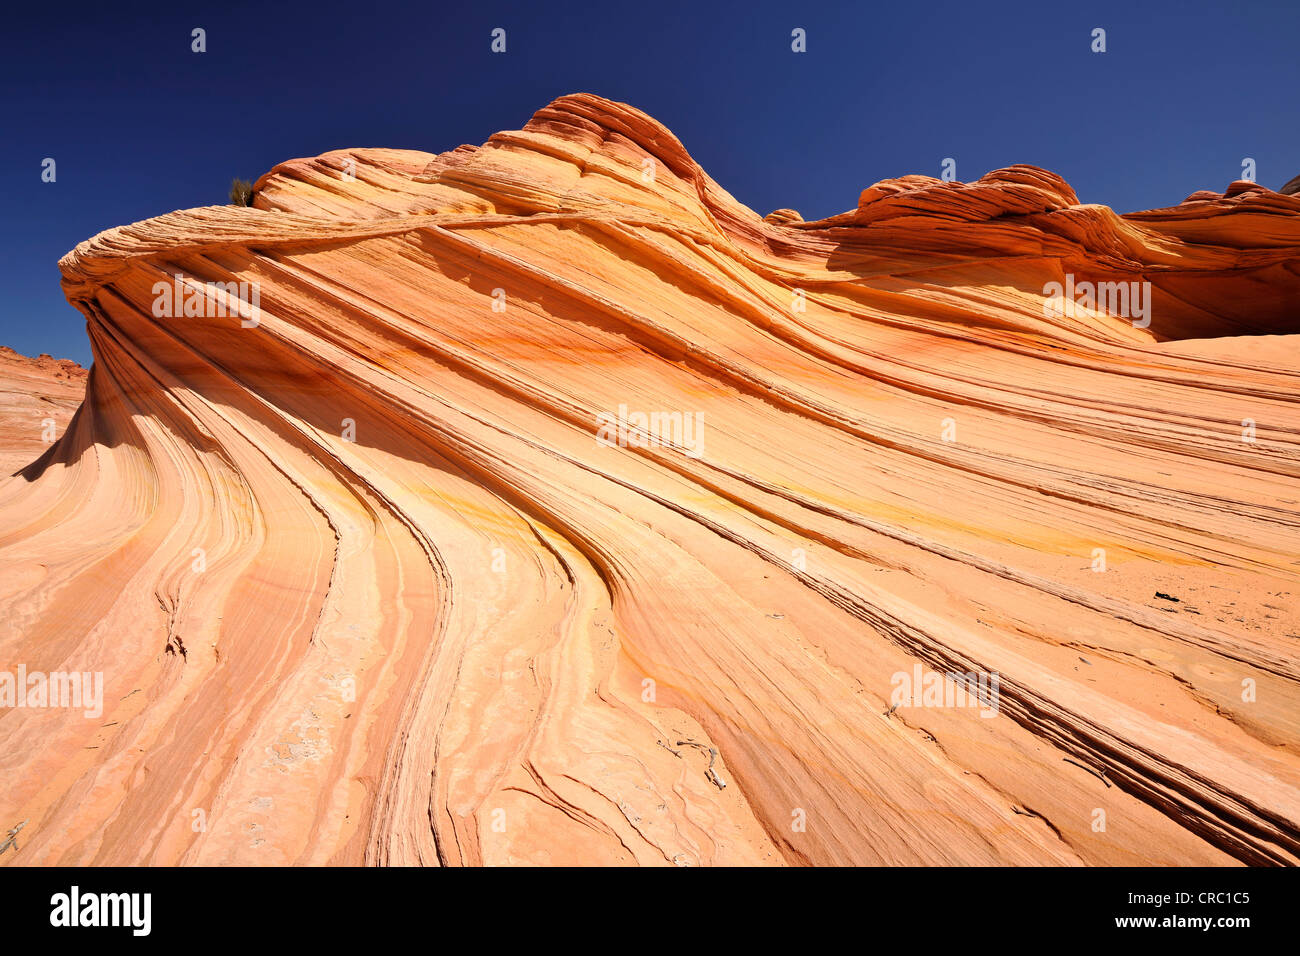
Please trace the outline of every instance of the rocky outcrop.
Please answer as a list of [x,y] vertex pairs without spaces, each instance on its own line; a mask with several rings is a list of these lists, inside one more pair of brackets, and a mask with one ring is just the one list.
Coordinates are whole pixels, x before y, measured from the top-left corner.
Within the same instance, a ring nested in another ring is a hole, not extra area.
[[36,459],[50,447],[64,431],[84,395],[87,370],[71,360],[54,358],[47,354],[32,358],[22,355],[7,347],[0,346],[0,476],[8,476]]
[[[1300,854],[1300,679],[1297,313],[1300,200],[1249,184],[1138,215],[1083,204],[1057,175],[1020,165],[963,185],[913,175],[872,185],[848,213],[809,223],[789,208],[760,218],[711,180],[667,129],[634,108],[581,94],[556,100],[521,129],[443,154],[360,148],[280,164],[256,183],[256,208],[189,209],[109,231],[81,244],[61,262],[67,298],[86,315],[95,360],[84,407],[51,452],[0,486],[0,657],[11,670],[103,674],[103,710],[29,706],[0,712],[0,826],[26,819],[24,863],[1294,864]],[[1124,303],[1076,294],[1101,282],[1133,294]]]

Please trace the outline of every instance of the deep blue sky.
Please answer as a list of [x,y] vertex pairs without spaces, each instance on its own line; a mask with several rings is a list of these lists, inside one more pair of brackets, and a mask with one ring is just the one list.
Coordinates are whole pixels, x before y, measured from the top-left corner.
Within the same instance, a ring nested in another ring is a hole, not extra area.
[[[3,204],[0,345],[90,362],[83,319],[61,296],[56,262],[74,244],[104,229],[184,207],[224,203],[232,176],[254,179],[277,162],[341,147],[382,146],[441,151],[519,126],[555,96],[584,90],[634,104],[667,124],[718,182],[760,213],[791,206],[810,219],[853,208],[860,190],[878,180],[914,172],[938,176],[943,157],[954,157],[961,181],[1022,161],[1063,174],[1083,199],[1127,211],[1175,204],[1197,188],[1221,189],[1240,174],[1244,156],[1256,159],[1258,181],[1275,189],[1299,172],[1300,2],[1282,2],[952,3],[656,2],[555,3],[415,2],[390,7],[364,0],[291,4],[265,3],[159,4],[156,12],[131,12],[129,4],[11,4],[0,41]],[[490,30],[507,29],[508,53],[490,53]],[[207,29],[207,53],[190,53],[190,30]],[[1107,53],[1090,52],[1092,28],[1107,29]],[[790,52],[792,28],[807,30],[808,52]],[[57,161],[57,183],[40,181],[43,158]]]

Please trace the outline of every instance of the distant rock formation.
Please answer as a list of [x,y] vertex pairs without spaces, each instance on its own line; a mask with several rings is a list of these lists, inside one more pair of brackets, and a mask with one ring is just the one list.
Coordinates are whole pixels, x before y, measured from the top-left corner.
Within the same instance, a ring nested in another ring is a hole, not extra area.
[[64,431],[84,396],[87,371],[74,361],[54,358],[46,354],[31,359],[7,347],[0,346],[0,477],[7,477],[49,450]]
[[627,105],[575,94],[541,109],[524,128],[445,153],[355,148],[279,164],[256,183],[255,208],[201,207],[110,230],[80,244],[60,262],[67,298],[86,315],[95,362],[81,410],[50,453],[0,485],[0,667],[103,674],[102,712],[35,706],[0,711],[0,828],[26,818],[21,864],[1294,864],[1300,861],[1300,372],[1300,199],[1241,182],[1169,208],[1125,215],[1080,201],[1060,176],[1024,165],[967,184],[910,175],[871,185],[848,212],[810,223],[784,208],[762,218],[714,183],[667,128]]
[[764,221],[777,225],[803,222],[802,216],[795,210],[786,208],[782,208],[773,211],[764,217]]

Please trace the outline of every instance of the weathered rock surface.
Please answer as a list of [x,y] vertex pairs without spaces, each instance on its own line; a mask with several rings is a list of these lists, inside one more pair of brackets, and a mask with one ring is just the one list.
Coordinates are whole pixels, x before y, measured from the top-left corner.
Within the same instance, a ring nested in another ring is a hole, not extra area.
[[37,459],[62,434],[84,396],[87,371],[74,361],[54,358],[45,354],[32,358],[22,355],[7,347],[0,346],[0,476],[6,477]]
[[[280,164],[257,183],[256,207],[185,210],[97,235],[61,262],[68,299],[85,313],[96,360],[82,410],[49,455],[0,484],[0,669],[103,672],[103,713],[33,707],[0,711],[0,828],[30,817],[21,853],[0,863],[1293,864],[1300,855],[1299,483],[1300,200],[1241,182],[1171,208],[1123,216],[1079,201],[1059,176],[1021,165],[961,185],[913,175],[871,186],[848,213],[809,223],[791,209],[760,217],[711,181],[664,126],[623,105],[580,94],[556,101],[520,130],[439,155],[388,149],[346,150]],[[1150,328],[1092,308],[1049,318],[1044,288],[1069,276],[1081,282],[1150,282]],[[996,695],[981,701],[895,699],[901,678],[933,672],[997,675]],[[179,276],[225,314],[156,316],[157,289]],[[204,284],[250,282],[258,309],[243,295]]]

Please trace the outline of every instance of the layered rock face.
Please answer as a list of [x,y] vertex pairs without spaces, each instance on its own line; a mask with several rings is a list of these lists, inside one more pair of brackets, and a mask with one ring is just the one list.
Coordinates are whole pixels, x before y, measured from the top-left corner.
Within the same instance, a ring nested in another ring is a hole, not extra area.
[[7,477],[37,459],[61,435],[84,396],[87,371],[75,362],[43,354],[36,358],[24,356],[7,347],[0,346],[0,476]]
[[95,357],[84,406],[48,455],[0,484],[0,669],[103,674],[102,709],[31,705],[0,710],[0,829],[29,818],[19,862],[31,864],[1294,864],[1300,856],[1299,379],[1300,201],[1244,182],[1168,209],[1123,216],[1079,200],[1058,176],[1022,165],[964,184],[911,176],[869,187],[853,212],[810,223],[788,208],[761,218],[713,183],[666,128],[631,107],[580,94],[543,108],[523,129],[441,155],[374,148],[285,162],[258,181],[255,207],[190,209],[97,235],[61,261],[67,298],[85,314]]

